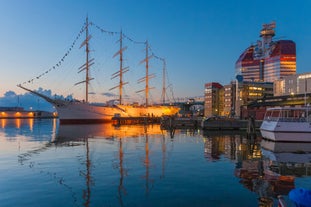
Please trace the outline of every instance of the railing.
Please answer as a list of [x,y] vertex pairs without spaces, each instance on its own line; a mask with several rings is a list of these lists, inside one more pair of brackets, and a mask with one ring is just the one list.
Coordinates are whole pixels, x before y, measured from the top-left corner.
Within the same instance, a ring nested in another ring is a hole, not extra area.
[[265,117],[264,120],[267,121],[272,121],[287,122],[309,122],[311,121],[307,119],[304,117]]

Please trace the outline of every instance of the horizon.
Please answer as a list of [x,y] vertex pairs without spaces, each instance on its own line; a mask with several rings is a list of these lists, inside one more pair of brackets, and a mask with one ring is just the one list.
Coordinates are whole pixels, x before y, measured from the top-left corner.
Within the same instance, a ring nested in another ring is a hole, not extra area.
[[[57,63],[67,51],[84,22],[86,15],[93,22],[108,31],[120,32],[121,28],[127,36],[139,41],[148,41],[157,57],[165,58],[170,82],[175,97],[189,97],[204,96],[204,83],[217,82],[224,85],[235,79],[235,63],[244,50],[259,39],[259,35],[262,25],[274,21],[276,22],[276,35],[274,39],[287,39],[296,42],[297,66],[297,73],[310,72],[308,53],[311,42],[311,29],[305,26],[311,21],[311,17],[307,10],[311,5],[310,1],[303,1],[298,4],[294,4],[290,1],[274,2],[263,4],[259,1],[249,2],[245,1],[231,2],[208,2],[199,0],[194,2],[187,1],[181,2],[176,0],[168,1],[124,1],[118,0],[85,2],[81,0],[77,1],[45,1],[33,0],[25,2],[4,0],[0,12],[4,32],[0,34],[3,44],[0,54],[3,58],[2,67],[0,97],[4,97],[5,92],[13,91],[18,95],[22,95],[26,92],[16,87],[17,84],[22,83],[40,75]],[[119,46],[114,42],[119,38],[115,37],[108,40],[111,44],[106,52],[106,68],[112,68],[116,71],[119,63],[117,58],[111,58]],[[144,58],[142,49],[137,46],[134,63],[130,65],[131,75],[133,68],[143,68],[137,63]],[[157,77],[161,77],[162,63],[154,58],[150,64]],[[157,100],[161,89],[160,82],[155,82],[156,87],[153,98]],[[83,63],[83,59],[72,64],[75,71]],[[49,86],[50,82],[46,80],[44,90],[50,90]],[[261,13],[257,13],[259,5],[263,5]],[[104,72],[109,79],[112,72]],[[126,46],[131,47],[128,41]],[[81,39],[76,44],[81,44]],[[70,94],[59,94],[65,96]]]

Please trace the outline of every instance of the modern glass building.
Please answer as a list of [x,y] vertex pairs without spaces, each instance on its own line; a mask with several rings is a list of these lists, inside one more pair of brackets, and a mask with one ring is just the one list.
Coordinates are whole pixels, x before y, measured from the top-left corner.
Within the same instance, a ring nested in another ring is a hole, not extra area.
[[264,24],[262,29],[260,33],[261,40],[258,40],[256,44],[249,46],[240,56],[236,62],[235,66],[237,75],[242,75],[244,81],[255,81],[272,82],[278,79],[291,75],[296,74],[296,46],[294,42],[290,40],[283,40],[273,41],[275,23],[273,22],[270,24]]

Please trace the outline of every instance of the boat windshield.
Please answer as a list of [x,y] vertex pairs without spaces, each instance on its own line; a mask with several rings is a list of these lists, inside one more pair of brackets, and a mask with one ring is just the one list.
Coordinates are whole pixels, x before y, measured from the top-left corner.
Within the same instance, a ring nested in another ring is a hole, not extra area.
[[277,109],[273,109],[267,110],[264,120],[276,121],[280,121],[297,122],[303,122],[308,121],[308,123],[311,119],[311,111],[305,108],[275,108]]
[[276,121],[279,119],[281,112],[281,110],[280,109],[277,109],[273,110],[267,110],[266,115],[265,113],[265,118],[264,118],[265,120]]

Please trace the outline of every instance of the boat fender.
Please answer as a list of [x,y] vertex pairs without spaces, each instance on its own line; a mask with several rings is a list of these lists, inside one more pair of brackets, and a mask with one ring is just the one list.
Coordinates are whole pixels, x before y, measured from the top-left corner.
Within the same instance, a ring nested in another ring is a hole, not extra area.
[[311,207],[311,191],[303,188],[294,188],[296,189],[292,189],[289,193],[289,196],[290,200],[294,202],[298,207]]

